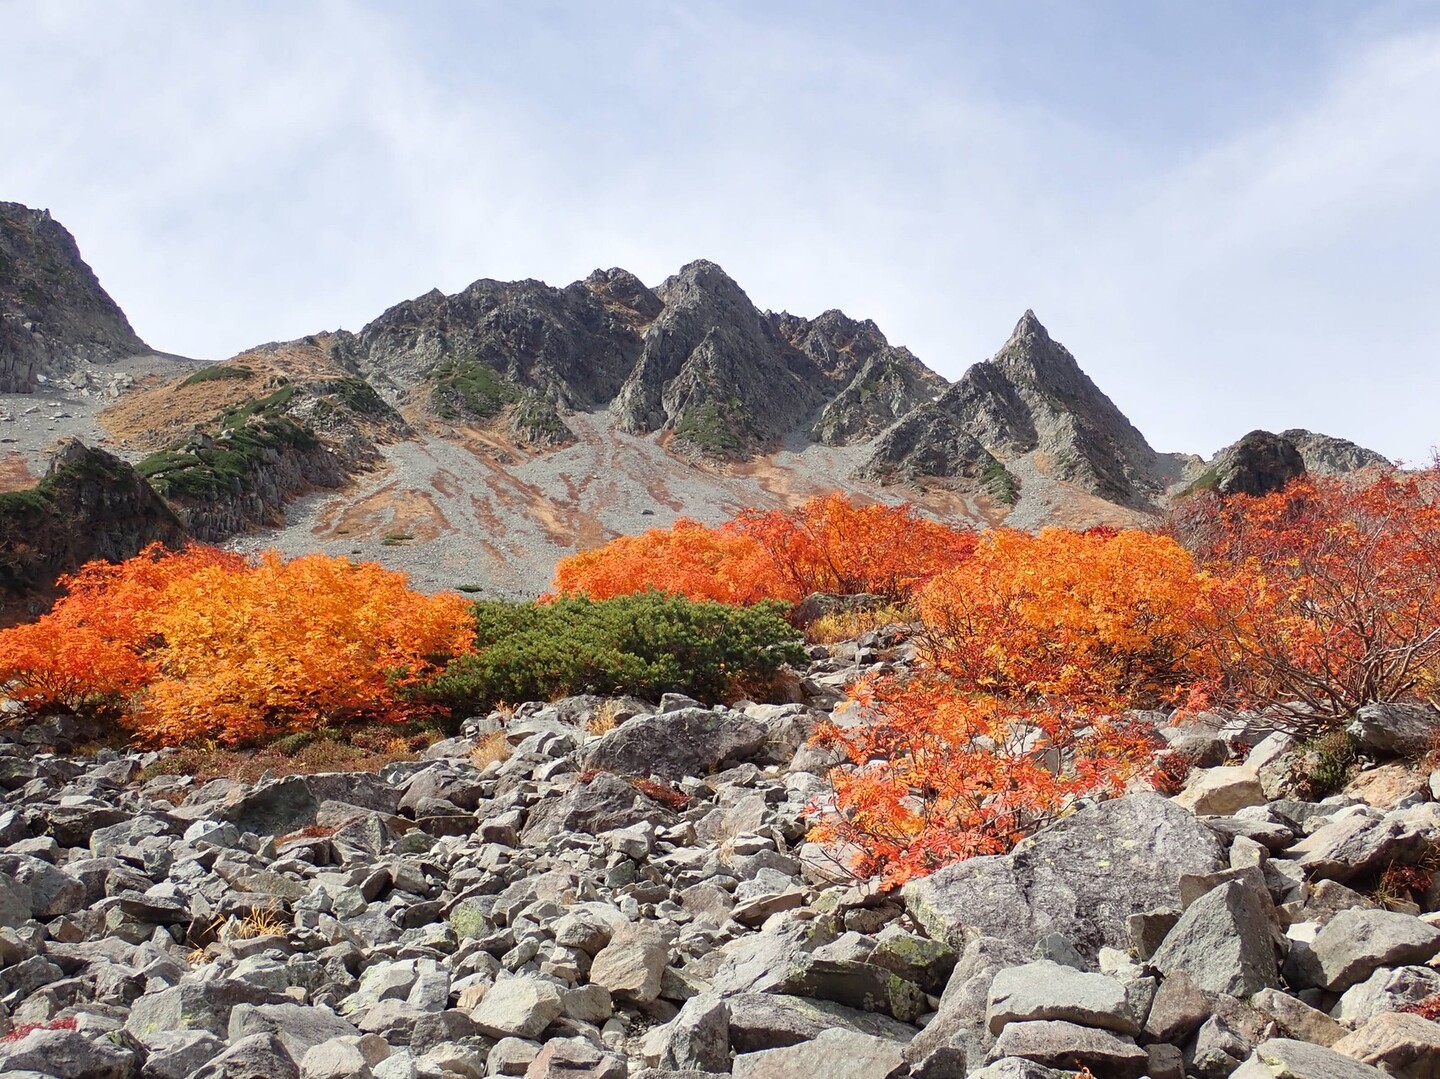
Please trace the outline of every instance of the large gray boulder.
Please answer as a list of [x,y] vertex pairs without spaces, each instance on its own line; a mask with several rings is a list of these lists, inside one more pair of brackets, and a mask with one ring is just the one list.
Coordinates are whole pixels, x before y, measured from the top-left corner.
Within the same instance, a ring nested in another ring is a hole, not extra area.
[[1102,946],[1129,948],[1127,921],[1132,914],[1180,905],[1178,876],[1216,872],[1228,864],[1220,840],[1191,813],[1156,794],[1136,794],[1083,810],[1026,839],[1009,855],[974,858],[943,869],[902,889],[909,912],[930,934],[959,950],[965,946],[967,933],[1003,938],[1028,951],[1042,938],[1057,931],[1071,941],[1083,955],[1094,957]]
[[1274,926],[1274,908],[1262,883],[1236,879],[1222,884],[1200,897],[1188,907],[1149,962],[1167,975],[1183,970],[1200,990],[1246,998],[1265,988],[1278,987],[1279,981],[1272,933]]
[[676,821],[673,814],[618,776],[602,773],[587,782],[578,784],[564,794],[548,798],[532,809],[520,837],[525,845],[540,845],[563,833],[570,832],[591,835],[644,822],[668,827]]
[[762,750],[769,734],[765,725],[738,713],[696,708],[684,708],[676,711],[631,719],[602,737],[588,753],[584,767],[626,775],[653,776],[676,781],[687,776],[704,777],[727,763],[742,763]]
[[798,1076],[823,1077],[827,1079],[888,1079],[908,1074],[902,1055],[903,1047],[893,1041],[847,1030],[826,1031],[815,1039],[792,1046],[739,1055],[735,1058],[732,1073],[735,1079],[793,1079]]
[[1362,747],[1382,753],[1406,757],[1422,755],[1435,748],[1440,737],[1440,711],[1427,705],[1391,703],[1372,703],[1362,707],[1348,726],[1348,731]]
[[1140,1034],[1142,1017],[1138,1001],[1132,998],[1122,983],[1104,975],[1088,973],[1048,960],[1041,960],[999,972],[991,984],[986,1016],[991,1033],[998,1034],[1011,1022],[1057,1019],[1108,1029],[1133,1036]]
[[1424,963],[1440,953],[1440,931],[1411,915],[1385,910],[1350,909],[1340,912],[1320,930],[1310,948],[1318,969],[1318,984],[1329,991],[1341,991],[1366,979],[1378,968]]
[[1385,1072],[1328,1048],[1290,1039],[1270,1039],[1257,1046],[1251,1056],[1237,1069],[1231,1073],[1231,1079],[1383,1079]]

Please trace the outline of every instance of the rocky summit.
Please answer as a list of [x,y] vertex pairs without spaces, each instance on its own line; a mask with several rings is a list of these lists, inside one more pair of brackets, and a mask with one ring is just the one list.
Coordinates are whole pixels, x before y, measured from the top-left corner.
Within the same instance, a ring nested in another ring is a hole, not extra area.
[[150,350],[132,329],[123,312],[107,294],[82,258],[73,236],[45,210],[34,210],[16,203],[0,202],[0,393],[28,392],[36,384],[68,374],[83,361],[104,364]]
[[[378,770],[200,782],[154,752],[70,753],[88,734],[75,720],[54,719],[0,735],[0,1072],[26,1079],[447,1079],[521,1075],[533,1079],[785,1079],[799,1075],[902,1079],[1065,1079],[1084,1067],[1098,1079],[1435,1077],[1440,1056],[1440,1024],[1419,1004],[1440,998],[1440,887],[1432,870],[1440,839],[1440,775],[1390,757],[1440,731],[1440,712],[1406,706],[1371,705],[1353,726],[1368,763],[1342,793],[1311,802],[1296,794],[1308,751],[1240,714],[1208,713],[1158,733],[1203,766],[1174,798],[1144,791],[1082,807],[1001,855],[972,858],[890,892],[849,876],[844,855],[806,841],[810,810],[828,800],[830,757],[807,740],[858,675],[908,667],[914,650],[900,626],[813,648],[795,703],[705,708],[674,694],[655,702],[577,697],[472,719],[463,735]],[[1409,890],[1376,891],[1376,871],[1399,866]]]
[[[547,587],[557,558],[687,516],[715,525],[742,507],[783,508],[839,488],[867,502],[914,502],[931,515],[978,525],[1141,525],[1189,490],[1268,490],[1281,476],[1390,466],[1371,450],[1304,430],[1249,436],[1213,460],[1157,452],[1029,310],[997,353],[950,383],[868,321],[832,309],[812,318],[761,310],[718,264],[699,259],[652,288],[624,269],[599,270],[569,285],[481,279],[450,296],[435,290],[391,307],[363,327],[259,345],[215,365],[151,355],[82,261],[70,235],[44,212],[3,203],[0,222],[0,491],[39,483],[55,444],[77,437],[120,458],[157,493],[190,538],[366,558],[403,570],[430,591],[463,586],[497,596],[533,596]],[[85,502],[69,526],[75,533],[116,533],[104,546],[119,551],[131,529],[101,505]],[[8,594],[45,593],[54,577],[24,580]],[[0,512],[0,537],[15,522]]]

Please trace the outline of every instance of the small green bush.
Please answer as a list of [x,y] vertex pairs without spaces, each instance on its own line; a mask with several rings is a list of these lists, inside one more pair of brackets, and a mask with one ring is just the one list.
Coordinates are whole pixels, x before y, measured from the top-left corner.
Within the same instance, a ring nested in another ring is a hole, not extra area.
[[254,373],[252,369],[242,366],[230,366],[218,364],[203,368],[190,375],[180,384],[182,388],[210,381],[230,379],[249,379],[253,377]]
[[1336,728],[1321,734],[1299,746],[1298,762],[1292,772],[1295,793],[1307,800],[1318,800],[1342,790],[1353,775],[1358,764],[1357,745],[1352,736],[1343,728]]
[[785,663],[802,663],[804,653],[794,629],[784,618],[785,604],[767,603],[744,608],[651,592],[598,601],[566,597],[553,602],[520,604],[487,600],[475,604],[477,654],[458,658],[422,692],[461,715],[487,710],[499,703],[551,699],[579,693],[632,694],[653,699],[666,692],[682,692],[712,704],[767,689]]
[[485,363],[474,360],[456,360],[437,365],[429,374],[434,380],[432,400],[438,414],[447,419],[459,419],[472,416],[484,419],[493,418],[507,405],[520,399],[520,391],[497,371]]

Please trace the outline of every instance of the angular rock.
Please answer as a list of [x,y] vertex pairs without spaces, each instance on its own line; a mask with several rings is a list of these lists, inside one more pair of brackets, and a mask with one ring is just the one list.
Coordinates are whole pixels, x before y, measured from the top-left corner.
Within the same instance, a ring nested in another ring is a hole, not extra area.
[[1137,1079],[1145,1073],[1149,1059],[1148,1054],[1131,1039],[1111,1032],[1062,1021],[1049,1020],[1011,1023],[999,1035],[991,1052],[992,1060],[1010,1056],[1022,1057],[1050,1067],[1077,1070],[1088,1066],[1096,1075],[1114,1079]]
[[1326,1014],[1277,989],[1264,989],[1250,999],[1251,1006],[1274,1019],[1280,1036],[1327,1046],[1331,1046],[1347,1034],[1347,1028]]
[[232,1045],[255,1034],[272,1033],[294,1061],[302,1061],[310,1049],[334,1038],[359,1036],[360,1030],[327,1008],[306,1006],[292,1003],[265,1005],[238,1004],[231,1011],[228,1024],[228,1036]]
[[482,1032],[492,1038],[514,1037],[536,1039],[563,1011],[563,998],[560,989],[550,982],[531,976],[517,976],[499,981],[487,991],[483,1000],[471,1013],[471,1018]]
[[615,772],[624,775],[651,775],[664,779],[678,780],[688,776],[702,777],[712,774],[727,762],[738,763],[749,759],[763,748],[769,733],[764,725],[737,713],[695,708],[683,708],[666,714],[633,718],[602,737],[586,756],[584,768]]
[[1321,987],[1334,991],[1341,991],[1367,978],[1378,968],[1424,963],[1440,953],[1440,931],[1413,916],[1385,910],[1363,910],[1353,909],[1340,912],[1320,930],[1310,948],[1318,966]]
[[1330,1047],[1337,1052],[1406,1079],[1440,1079],[1440,1025],[1415,1014],[1391,1012],[1376,1016],[1359,1029],[1332,1043]]
[[1415,837],[1399,821],[1374,819],[1358,815],[1350,815],[1326,824],[1295,844],[1288,853],[1312,880],[1328,879],[1344,883],[1367,871],[1387,864],[1417,845]]
[[1061,932],[1086,956],[1095,956],[1103,945],[1122,949],[1128,945],[1127,919],[1133,914],[1179,904],[1177,881],[1181,873],[1209,873],[1228,864],[1218,838],[1188,811],[1157,795],[1141,794],[1112,800],[1074,814],[1025,840],[1009,855],[971,858],[904,886],[902,893],[910,912],[931,936],[963,949],[968,932],[1010,940],[1026,952],[1050,932]]
[[909,1073],[902,1054],[903,1047],[892,1041],[846,1030],[830,1030],[814,1039],[787,1047],[742,1054],[735,1058],[732,1070],[733,1079],[794,1079],[798,1076],[822,1076],[828,1079],[896,1079]]
[[1383,1079],[1385,1073],[1328,1048],[1290,1039],[1270,1039],[1257,1046],[1251,1056],[1231,1074],[1231,1079]]
[[851,1008],[829,1001],[766,993],[742,993],[726,999],[728,1015],[728,1035],[731,1046],[737,1053],[752,1053],[767,1049],[783,1047],[814,1039],[826,1030],[843,1029],[905,1043],[915,1036],[915,1029],[886,1015]]
[[38,1029],[12,1041],[0,1042],[0,1073],[32,1072],[60,1079],[131,1079],[137,1064],[136,1053],[100,1039],[93,1039],[73,1030],[56,1030]]
[[579,1038],[555,1038],[546,1043],[525,1071],[525,1079],[627,1079],[628,1069],[623,1059],[602,1051],[586,1040]]
[[1346,729],[1361,747],[1387,755],[1403,757],[1421,756],[1433,749],[1440,735],[1440,711],[1425,705],[1394,703],[1371,703],[1361,707]]
[[1246,807],[1265,804],[1266,798],[1257,771],[1245,766],[1231,766],[1210,768],[1196,771],[1181,793],[1173,799],[1176,803],[1200,815],[1228,815]]
[[661,1067],[716,1072],[727,1071],[730,1066],[729,1010],[724,1000],[716,995],[703,994],[687,1001],[676,1018],[666,1025],[658,1061]]
[[595,956],[590,973],[591,983],[602,987],[617,997],[638,1004],[650,1003],[658,998],[661,989],[663,973],[668,963],[669,954],[663,938],[655,927],[636,923],[627,923],[613,933],[608,944]]
[[1203,991],[1246,997],[1263,989],[1280,985],[1274,950],[1269,896],[1260,888],[1237,879],[1218,886],[1191,904],[1149,962],[1167,975],[1181,970]]
[[618,776],[602,772],[587,783],[578,784],[563,795],[545,800],[531,811],[520,837],[523,844],[530,846],[540,845],[560,834],[570,832],[593,835],[616,828],[622,828],[647,821],[661,827],[670,827],[676,822],[673,814]]
[[1141,1023],[1137,1008],[1121,983],[1103,975],[1086,973],[1047,959],[1000,971],[990,985],[986,1017],[991,1032],[998,1035],[1009,1022],[1058,1019],[1134,1036],[1140,1033]]

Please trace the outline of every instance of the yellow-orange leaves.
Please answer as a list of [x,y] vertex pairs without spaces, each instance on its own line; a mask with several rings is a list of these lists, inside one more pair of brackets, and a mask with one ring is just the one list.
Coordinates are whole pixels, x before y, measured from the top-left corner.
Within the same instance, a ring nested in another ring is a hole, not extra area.
[[164,605],[153,613],[149,626],[167,643],[156,655],[158,672],[136,721],[140,734],[169,744],[202,735],[239,742],[363,718],[386,720],[404,719],[410,707],[397,691],[470,647],[474,625],[466,603],[455,595],[425,596],[409,589],[404,575],[367,563],[314,555],[286,562],[271,552],[244,573],[217,569],[195,574],[167,589]]
[[400,692],[408,684],[437,670],[448,658],[473,648],[473,622],[468,604],[455,595],[426,596],[408,589],[405,576],[374,565],[315,555],[287,562],[271,552],[252,564],[237,555],[197,546],[178,553],[154,547],[121,564],[91,563],[67,581],[68,593],[40,622],[0,632],[0,685],[32,707],[112,708],[146,740],[173,744],[199,737],[237,743],[359,718],[383,720],[405,718],[415,707]]
[[854,726],[825,725],[819,737],[844,751],[852,767],[834,772],[835,811],[823,818],[813,834],[822,841],[854,844],[863,852],[861,868],[896,883],[964,857],[1001,851],[1087,793],[1114,792],[1148,763],[1157,743],[1152,732],[1123,718],[1125,709],[1152,705],[1177,693],[1188,674],[1187,657],[1202,619],[1205,584],[1187,553],[1169,538],[1138,532],[1046,530],[1037,536],[1005,529],[983,536],[970,558],[937,577],[918,596],[924,628],[921,673],[906,679],[888,677],[863,683],[853,693],[866,720]]
[[555,575],[555,591],[601,599],[653,589],[694,598],[746,604],[769,598],[796,603],[812,592],[875,593],[897,602],[908,598],[916,587],[963,559],[974,544],[974,534],[925,519],[911,506],[860,505],[838,492],[826,497],[817,497],[792,510],[743,510],[733,521],[713,528],[682,518],[669,530],[653,530],[635,537],[621,537],[600,548],[562,560]]

